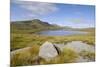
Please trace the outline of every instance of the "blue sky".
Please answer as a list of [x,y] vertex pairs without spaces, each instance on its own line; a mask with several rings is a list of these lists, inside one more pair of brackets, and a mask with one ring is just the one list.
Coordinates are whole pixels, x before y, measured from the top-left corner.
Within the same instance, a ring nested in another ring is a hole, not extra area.
[[15,0],[17,1],[11,1],[11,21],[17,21],[24,20],[37,19],[41,19],[39,20],[43,21],[53,24],[57,24],[63,26],[69,26],[77,28],[78,28],[94,27],[95,25],[95,6],[91,5],[84,5],[68,4],[52,3],[36,2],[31,2],[19,1]]

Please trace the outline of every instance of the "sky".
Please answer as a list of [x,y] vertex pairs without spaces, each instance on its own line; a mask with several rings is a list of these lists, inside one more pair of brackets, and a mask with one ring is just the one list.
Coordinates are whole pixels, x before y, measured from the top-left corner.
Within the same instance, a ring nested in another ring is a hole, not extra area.
[[91,27],[95,27],[95,6],[91,5],[86,5],[70,4],[55,3],[39,2],[35,2],[25,1],[15,0],[11,0],[11,9],[10,7],[11,15],[11,21],[18,21],[27,20],[40,19],[42,21],[47,22],[51,24],[57,24],[63,26],[68,26],[76,28],[84,28]]

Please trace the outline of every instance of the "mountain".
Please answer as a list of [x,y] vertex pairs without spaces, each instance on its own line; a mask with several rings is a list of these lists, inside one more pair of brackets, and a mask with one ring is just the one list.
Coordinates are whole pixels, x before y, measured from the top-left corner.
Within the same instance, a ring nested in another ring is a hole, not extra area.
[[10,24],[11,28],[10,26],[11,30],[11,32],[16,33],[32,33],[37,32],[43,30],[51,30],[60,29],[62,27],[55,25],[47,23],[49,22],[44,22],[38,19],[34,19],[34,20],[23,21],[19,21],[11,22]]

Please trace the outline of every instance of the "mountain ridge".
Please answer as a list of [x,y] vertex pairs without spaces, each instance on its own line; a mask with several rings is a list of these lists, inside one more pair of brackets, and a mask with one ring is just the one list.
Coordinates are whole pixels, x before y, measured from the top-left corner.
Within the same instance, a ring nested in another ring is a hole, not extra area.
[[[34,32],[42,30],[51,30],[60,29],[61,27],[57,25],[50,24],[47,22],[42,21],[38,19],[34,19],[34,20],[20,21],[15,21],[10,23],[11,27],[11,32],[23,31],[27,30],[26,31],[26,32],[30,30],[32,32],[33,29],[33,33]],[[17,30],[18,31],[16,31],[16,30]]]

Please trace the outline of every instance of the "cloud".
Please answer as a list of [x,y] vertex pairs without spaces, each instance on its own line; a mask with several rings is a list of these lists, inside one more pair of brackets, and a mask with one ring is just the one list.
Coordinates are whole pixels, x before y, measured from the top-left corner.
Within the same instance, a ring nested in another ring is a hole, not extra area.
[[95,27],[95,21],[93,20],[82,18],[72,18],[67,21],[69,22],[74,26],[72,27],[77,27],[75,28],[80,27],[78,28],[85,27]]
[[38,16],[45,15],[51,13],[56,12],[58,9],[55,4],[48,3],[40,2],[33,2],[20,0],[11,0],[11,3],[17,4],[18,6],[28,11],[30,17],[31,16]]
[[81,23],[85,21],[82,19],[77,18],[69,20],[72,22],[79,23]]

